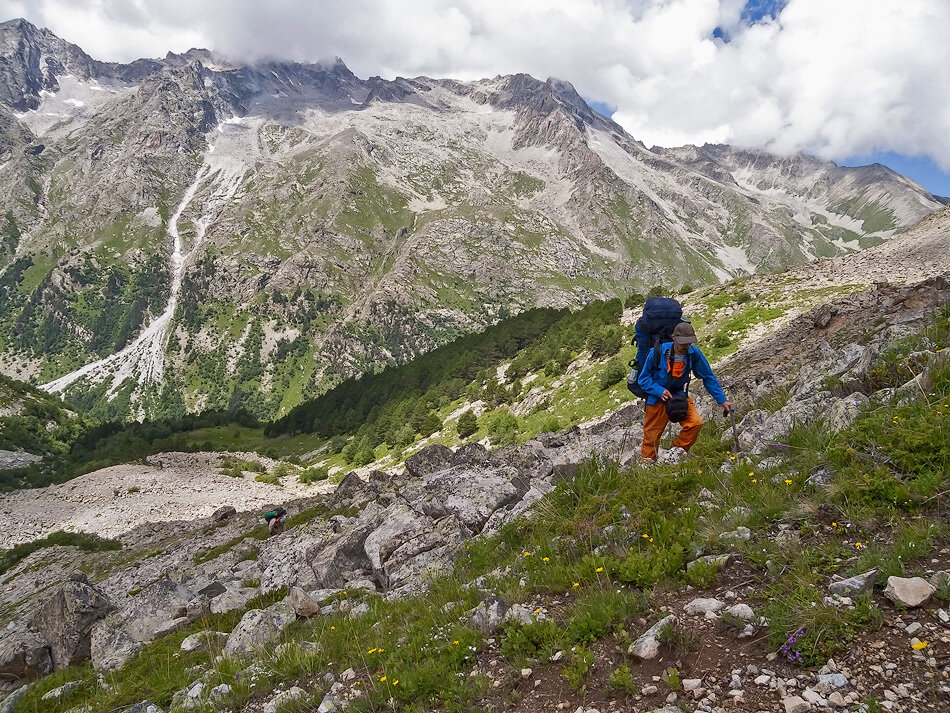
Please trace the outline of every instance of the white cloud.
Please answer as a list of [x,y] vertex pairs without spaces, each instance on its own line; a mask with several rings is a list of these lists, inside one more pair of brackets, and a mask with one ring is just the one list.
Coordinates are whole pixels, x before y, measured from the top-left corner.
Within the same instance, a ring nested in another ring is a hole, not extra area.
[[[409,0],[352,0],[346,3],[316,0],[0,0],[0,17],[23,16],[76,43],[97,58],[124,61],[204,45],[236,58],[251,60],[272,57],[306,61],[340,56],[360,76],[424,75],[469,79],[523,71],[542,78],[553,75],[571,81],[583,95],[618,108],[614,118],[647,145],[716,142],[765,147],[778,152],[806,151],[828,158],[882,151],[931,155],[943,169],[950,170],[950,90],[942,77],[950,61],[950,2],[939,0],[788,0],[778,18],[750,26],[740,23],[743,0]],[[711,37],[717,25],[730,35],[728,44]]]

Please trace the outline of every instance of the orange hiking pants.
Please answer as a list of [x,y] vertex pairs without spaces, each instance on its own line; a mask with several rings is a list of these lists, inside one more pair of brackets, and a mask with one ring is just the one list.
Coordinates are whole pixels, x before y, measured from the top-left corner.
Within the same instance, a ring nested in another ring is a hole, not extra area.
[[[655,459],[657,455],[657,449],[664,431],[669,422],[664,402],[651,405],[647,404],[645,408],[644,433],[641,454],[643,458]],[[687,416],[681,423],[682,430],[671,445],[675,447],[681,447],[687,452],[698,438],[703,421],[695,406],[691,397],[689,397]]]

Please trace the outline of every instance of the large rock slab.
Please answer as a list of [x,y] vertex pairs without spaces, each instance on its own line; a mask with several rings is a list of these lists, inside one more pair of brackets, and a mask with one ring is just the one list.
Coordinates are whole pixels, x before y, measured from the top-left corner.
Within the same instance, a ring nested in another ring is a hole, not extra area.
[[12,622],[9,626],[0,633],[0,689],[14,687],[48,674],[52,672],[52,662],[49,644],[37,631],[29,627],[23,622]]
[[186,625],[199,617],[207,611],[207,599],[199,596],[172,580],[164,578],[151,584],[129,600],[123,608],[95,624],[91,640],[91,654],[94,667],[99,671],[113,670],[120,668],[147,643]]
[[50,645],[50,652],[53,668],[58,670],[87,659],[90,655],[91,633],[94,624],[114,609],[114,605],[104,592],[89,582],[85,575],[77,573],[52,596],[41,605],[32,618],[32,625]]
[[377,581],[390,598],[395,598],[422,594],[427,588],[430,581],[441,573],[449,571],[460,554],[464,552],[466,542],[473,534],[456,514],[435,521],[427,528],[389,541],[388,546],[393,548],[383,562],[383,567],[377,574]]
[[529,489],[526,481],[521,489],[513,482],[518,474],[497,470],[472,470],[460,467],[454,467],[426,478],[424,484],[427,501],[426,512],[434,518],[456,513],[469,529],[478,534],[494,512],[515,502]]
[[256,609],[246,612],[242,618],[229,635],[224,651],[225,656],[237,656],[251,653],[261,648],[278,637],[283,629],[297,619],[292,605],[284,601],[262,610]]
[[410,476],[417,478],[426,476],[448,468],[453,464],[454,455],[450,448],[440,444],[436,444],[427,447],[406,459],[405,466]]

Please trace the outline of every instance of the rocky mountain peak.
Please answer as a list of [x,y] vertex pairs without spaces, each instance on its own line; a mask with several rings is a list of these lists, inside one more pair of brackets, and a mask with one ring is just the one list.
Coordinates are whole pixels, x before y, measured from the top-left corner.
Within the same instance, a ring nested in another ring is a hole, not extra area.
[[16,19],[0,24],[0,102],[16,110],[23,111],[38,108],[40,91],[56,92],[59,88],[58,77],[68,73],[84,78],[94,76],[96,62],[77,46],[63,40],[45,28],[40,29],[23,19]]

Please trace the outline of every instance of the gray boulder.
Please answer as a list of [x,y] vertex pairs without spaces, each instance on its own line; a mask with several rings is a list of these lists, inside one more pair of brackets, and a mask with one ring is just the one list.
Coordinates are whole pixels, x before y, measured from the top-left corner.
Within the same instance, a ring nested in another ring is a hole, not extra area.
[[223,650],[226,656],[233,656],[251,653],[277,638],[283,629],[296,620],[296,615],[292,607],[288,602],[282,601],[263,610],[257,609],[251,610],[246,613],[232,631]]
[[481,630],[484,634],[490,634],[498,630],[505,622],[509,607],[508,601],[502,598],[490,595],[470,612],[468,619],[470,625]]
[[434,576],[450,569],[457,558],[464,550],[466,541],[473,535],[459,517],[454,514],[434,522],[426,529],[402,540],[385,559],[380,583],[388,592],[390,599],[423,593]]
[[876,568],[852,577],[831,582],[828,586],[829,591],[833,594],[840,596],[855,596],[871,593],[878,574],[878,570]]
[[91,635],[91,655],[95,669],[101,671],[109,671],[119,669],[130,659],[144,647],[144,642],[133,639],[120,622],[110,616],[94,625]]
[[405,466],[410,476],[417,478],[426,476],[448,468],[452,465],[454,458],[453,452],[447,446],[436,444],[425,448],[406,459]]
[[459,467],[454,467],[425,478],[425,493],[431,506],[425,509],[434,518],[455,513],[473,533],[480,533],[490,517],[496,510],[513,504],[530,488],[527,482],[515,484],[518,472],[509,473],[499,470],[486,470],[476,471]]
[[297,617],[308,618],[319,614],[321,609],[322,602],[312,597],[300,587],[295,586],[290,589],[286,600],[294,610]]
[[675,627],[678,621],[676,615],[670,615],[660,620],[638,638],[629,648],[628,653],[642,660],[650,660],[655,658],[659,653],[661,647],[661,643],[659,639],[661,632],[665,627]]
[[0,648],[0,688],[17,686],[26,681],[30,681],[53,672],[49,645],[39,633],[21,621],[10,624],[0,635],[3,644]]
[[237,512],[235,507],[229,505],[225,505],[215,510],[211,517],[213,521],[218,522],[228,519],[234,516]]
[[837,432],[846,428],[854,421],[869,402],[868,397],[859,392],[855,392],[846,397],[839,399],[832,404],[827,413],[827,427],[832,431]]
[[90,658],[91,631],[95,623],[114,609],[114,605],[104,592],[89,582],[85,575],[77,572],[52,596],[41,605],[31,620],[32,625],[49,644],[52,664],[55,671]]
[[227,633],[215,631],[202,631],[190,635],[185,638],[180,645],[180,649],[186,653],[198,650],[203,648],[215,650],[224,646],[228,637]]
[[18,688],[1,701],[0,702],[0,713],[14,713],[19,702],[27,692],[29,686],[27,684]]
[[477,442],[471,442],[461,446],[453,453],[452,465],[461,465],[466,466],[485,465],[490,459],[490,453],[483,445]]
[[296,686],[288,690],[280,693],[264,705],[263,713],[275,713],[282,708],[293,702],[299,703],[305,701],[307,697],[307,692]]
[[78,687],[82,685],[82,681],[71,681],[48,691],[41,696],[41,700],[49,700],[68,699]]
[[920,577],[906,578],[892,576],[887,579],[887,585],[883,594],[896,605],[911,608],[919,607],[928,601],[937,589],[926,580]]

